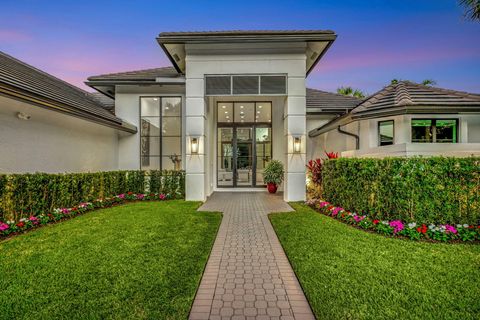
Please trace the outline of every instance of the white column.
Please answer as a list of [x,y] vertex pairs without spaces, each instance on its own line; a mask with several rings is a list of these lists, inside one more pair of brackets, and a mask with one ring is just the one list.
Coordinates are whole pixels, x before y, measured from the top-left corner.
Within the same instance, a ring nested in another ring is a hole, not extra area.
[[[186,82],[186,123],[185,127],[186,143],[186,163],[185,167],[186,175],[186,200],[193,201],[206,201],[206,172],[205,167],[206,163],[205,142],[206,108],[204,96],[204,78],[189,78],[187,73]],[[198,138],[199,144],[198,153],[192,155],[191,144],[191,138]]]
[[[306,106],[306,100],[305,77],[289,77],[288,82],[288,93],[287,102],[285,107],[284,122],[286,146],[286,163],[285,167],[286,171],[284,186],[284,201],[303,201],[306,197]],[[295,137],[301,137],[301,144],[300,153],[296,153],[294,149],[294,141]]]

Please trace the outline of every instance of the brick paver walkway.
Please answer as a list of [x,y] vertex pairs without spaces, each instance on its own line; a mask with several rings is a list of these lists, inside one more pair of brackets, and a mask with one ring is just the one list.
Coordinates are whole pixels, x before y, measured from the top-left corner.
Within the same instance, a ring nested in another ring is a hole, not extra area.
[[222,211],[224,215],[220,228],[190,313],[190,319],[315,319],[294,273],[267,217],[267,213],[291,211],[291,207],[283,201],[281,196],[258,192],[246,193],[213,193],[209,200],[198,210],[211,211]]

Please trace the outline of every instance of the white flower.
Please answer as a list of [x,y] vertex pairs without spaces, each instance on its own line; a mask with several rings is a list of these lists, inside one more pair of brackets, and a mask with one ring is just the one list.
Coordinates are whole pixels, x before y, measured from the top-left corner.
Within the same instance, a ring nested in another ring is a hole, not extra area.
[[389,222],[387,221],[382,221],[382,224],[387,225],[389,225]]
[[414,222],[410,223],[409,222],[408,226],[411,230],[412,229],[416,227],[416,223]]
[[470,226],[467,224],[463,224],[464,229],[465,228],[468,228]]
[[435,227],[435,225],[431,224],[427,227],[430,229],[434,229]]
[[460,228],[462,228],[462,225],[458,224],[456,225],[457,229]]

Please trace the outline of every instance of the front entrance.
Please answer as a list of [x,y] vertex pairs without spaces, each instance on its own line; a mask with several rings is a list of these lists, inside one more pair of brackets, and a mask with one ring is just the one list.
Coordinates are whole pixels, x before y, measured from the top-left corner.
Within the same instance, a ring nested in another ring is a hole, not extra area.
[[271,113],[271,102],[239,102],[232,103],[218,102],[217,147],[217,187],[264,187],[263,178],[263,170],[266,164],[271,160],[272,154]]

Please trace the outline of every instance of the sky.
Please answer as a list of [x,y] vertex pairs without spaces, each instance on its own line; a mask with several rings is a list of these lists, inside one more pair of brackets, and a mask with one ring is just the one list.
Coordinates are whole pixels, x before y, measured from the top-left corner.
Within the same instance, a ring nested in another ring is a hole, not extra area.
[[92,91],[82,83],[91,75],[151,68],[171,65],[154,38],[161,32],[177,31],[310,29],[328,29],[337,32],[338,38],[307,79],[307,86],[334,92],[339,86],[351,86],[370,94],[379,90],[395,78],[419,82],[425,79],[433,79],[442,87],[471,92],[480,93],[480,23],[466,20],[457,0],[403,0],[281,1],[244,0],[240,1],[178,1],[115,0],[52,1],[1,0],[0,21],[0,50],[36,67],[84,89]]

